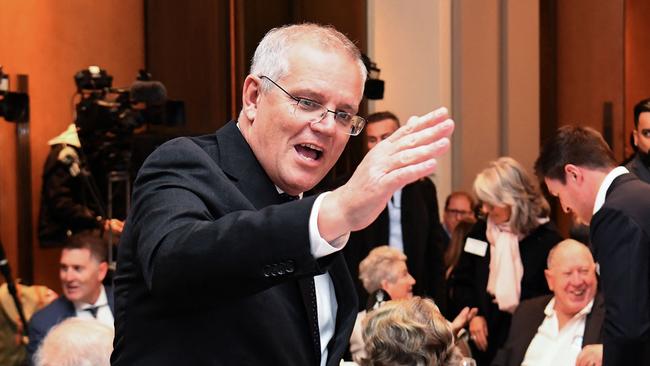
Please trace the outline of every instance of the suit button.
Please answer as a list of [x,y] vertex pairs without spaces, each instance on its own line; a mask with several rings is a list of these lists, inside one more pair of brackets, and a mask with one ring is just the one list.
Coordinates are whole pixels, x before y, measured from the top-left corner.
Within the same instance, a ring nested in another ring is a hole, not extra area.
[[289,273],[293,273],[295,269],[294,266],[294,261],[292,260],[288,260],[286,263],[286,272]]
[[263,271],[264,277],[269,277],[271,274],[271,267],[269,265],[265,265],[267,266],[264,266]]

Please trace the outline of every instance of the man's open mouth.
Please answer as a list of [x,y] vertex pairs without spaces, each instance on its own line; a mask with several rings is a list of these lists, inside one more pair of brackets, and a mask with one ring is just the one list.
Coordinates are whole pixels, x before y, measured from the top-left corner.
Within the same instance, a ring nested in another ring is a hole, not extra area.
[[298,154],[307,159],[314,160],[319,160],[323,154],[322,148],[312,144],[299,144],[294,146]]

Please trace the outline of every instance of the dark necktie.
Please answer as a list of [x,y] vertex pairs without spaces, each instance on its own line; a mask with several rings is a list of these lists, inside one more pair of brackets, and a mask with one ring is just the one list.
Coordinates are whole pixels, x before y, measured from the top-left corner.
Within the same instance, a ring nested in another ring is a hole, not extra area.
[[[320,334],[318,322],[317,302],[314,278],[312,276],[299,280],[299,283],[304,303],[308,307],[307,311],[307,315],[309,318],[309,327],[312,333],[314,344],[314,348],[318,359],[320,360],[321,353],[320,346]],[[286,193],[280,193],[279,196],[282,203],[298,200],[300,196],[293,196]]]
[[294,201],[299,199],[299,196],[293,196],[283,192],[284,193],[280,193],[279,195],[281,202],[289,202]]
[[90,312],[93,317],[93,318],[97,318],[97,313],[100,306],[92,306],[82,310]]

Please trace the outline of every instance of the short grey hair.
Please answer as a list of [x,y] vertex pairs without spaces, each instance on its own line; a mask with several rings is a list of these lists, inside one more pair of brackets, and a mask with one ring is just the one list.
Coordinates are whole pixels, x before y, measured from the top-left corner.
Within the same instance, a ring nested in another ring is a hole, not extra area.
[[[303,23],[288,25],[271,29],[261,40],[256,49],[251,63],[250,74],[258,76],[266,76],[274,80],[280,79],[290,72],[289,67],[288,51],[297,43],[306,42],[327,50],[337,50],[342,51],[358,64],[363,86],[367,76],[367,71],[358,48],[348,37],[331,26],[325,26],[313,23]],[[263,91],[267,91],[270,86],[265,82],[261,87]]]
[[34,357],[35,366],[110,366],[110,361],[114,332],[112,328],[94,319],[86,319],[75,317],[71,317],[53,327],[47,334]]
[[488,167],[478,174],[473,185],[474,192],[478,199],[493,206],[502,206],[506,205],[511,207],[511,216],[509,222],[510,228],[518,234],[526,235],[539,226],[539,218],[547,217],[550,212],[550,206],[542,194],[537,183],[516,160],[510,157],[502,157],[489,163]]
[[397,279],[398,273],[395,273],[395,264],[401,262],[405,262],[407,258],[402,252],[389,246],[383,245],[375,248],[371,250],[367,257],[362,260],[359,265],[359,278],[362,282],[364,287],[369,294],[381,288],[381,284],[382,280],[387,280],[392,283]]

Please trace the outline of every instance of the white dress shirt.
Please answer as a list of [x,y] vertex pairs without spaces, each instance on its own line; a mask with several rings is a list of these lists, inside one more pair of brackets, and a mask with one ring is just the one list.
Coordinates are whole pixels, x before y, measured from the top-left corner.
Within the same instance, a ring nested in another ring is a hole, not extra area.
[[604,205],[607,191],[615,179],[621,175],[629,173],[629,170],[623,166],[618,166],[609,172],[601,184],[597,193],[594,205],[593,215],[597,213],[600,209]]
[[[320,335],[321,359],[320,366],[325,366],[327,361],[328,353],[327,347],[335,332],[336,318],[338,307],[334,286],[330,276],[327,272],[321,275],[314,276],[314,282],[316,294],[318,323]],[[329,191],[318,196],[312,207],[309,220],[310,249],[313,256],[317,259],[343,249],[349,238],[350,232],[329,242],[322,238],[318,229],[318,213],[320,209],[322,201]],[[276,187],[281,194],[283,192]]]
[[402,252],[404,252],[403,238],[402,234],[401,215],[401,203],[402,189],[400,189],[395,192],[391,198],[388,203],[389,227],[389,241],[388,245],[393,248],[400,250]]
[[114,318],[111,310],[109,306],[106,292],[104,286],[101,286],[100,294],[95,303],[91,304],[83,302],[78,302],[74,303],[75,308],[76,312],[76,316],[81,318],[92,319],[94,318],[90,311],[84,309],[93,307],[97,307],[97,313],[96,319],[102,323],[114,328]]
[[587,305],[565,324],[563,328],[559,329],[558,317],[554,308],[556,298],[552,298],[544,310],[545,318],[528,348],[521,366],[574,366],[577,358],[582,349],[583,338],[587,315],[590,313],[593,306],[593,299]]

